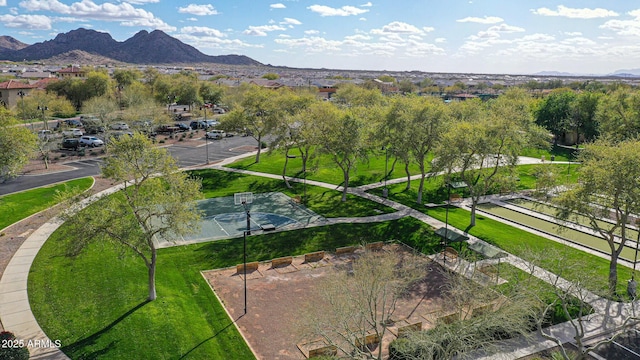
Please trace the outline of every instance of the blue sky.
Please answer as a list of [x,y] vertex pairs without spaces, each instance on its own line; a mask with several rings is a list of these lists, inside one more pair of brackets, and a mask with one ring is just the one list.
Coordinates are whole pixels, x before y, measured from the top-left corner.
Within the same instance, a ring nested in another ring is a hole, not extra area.
[[601,1],[444,0],[220,0],[211,2],[152,0],[0,0],[0,35],[8,35],[29,44],[51,39],[57,34],[82,27],[109,33],[115,40],[124,41],[139,31],[159,29],[209,55],[242,54],[266,64],[295,67],[380,70],[416,70],[432,72],[528,74],[543,71],[558,71],[585,74],[605,74],[621,69],[640,68],[640,2],[627,0]]

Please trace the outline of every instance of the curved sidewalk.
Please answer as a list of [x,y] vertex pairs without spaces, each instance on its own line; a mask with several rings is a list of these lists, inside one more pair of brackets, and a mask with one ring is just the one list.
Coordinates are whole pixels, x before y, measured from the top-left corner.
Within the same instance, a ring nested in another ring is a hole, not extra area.
[[[8,264],[0,281],[0,318],[6,331],[13,332],[17,340],[22,340],[29,351],[32,359],[62,360],[69,358],[57,347],[66,345],[60,343],[58,339],[50,339],[40,327],[31,310],[28,295],[28,277],[31,266],[38,252],[49,237],[63,222],[58,218],[54,217],[33,232],[24,242],[16,252]],[[82,201],[78,206],[78,210],[86,206],[96,198],[119,190],[122,186],[115,186],[96,194]]]

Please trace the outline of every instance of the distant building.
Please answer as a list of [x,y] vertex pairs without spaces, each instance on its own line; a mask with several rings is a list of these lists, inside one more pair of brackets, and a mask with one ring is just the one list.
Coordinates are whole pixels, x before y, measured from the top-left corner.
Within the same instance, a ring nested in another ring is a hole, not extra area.
[[31,90],[37,88],[37,85],[25,83],[20,81],[14,80],[10,80],[5,82],[0,83],[0,103],[8,109],[10,109],[16,106],[21,96],[27,96]]
[[58,78],[62,79],[67,78],[85,78],[86,76],[86,71],[81,68],[77,66],[73,66],[65,68],[56,71],[55,74]]

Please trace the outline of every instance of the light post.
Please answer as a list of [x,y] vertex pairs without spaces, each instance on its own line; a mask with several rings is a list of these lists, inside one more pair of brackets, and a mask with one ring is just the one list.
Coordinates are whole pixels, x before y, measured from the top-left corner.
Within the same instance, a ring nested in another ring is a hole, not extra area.
[[[205,131],[205,139],[206,157],[206,163],[209,164],[209,155],[208,142],[208,138],[206,128]],[[204,119],[206,125],[207,117],[206,113],[208,105],[207,107],[206,103],[204,106],[200,107],[200,110],[204,110]]]
[[42,118],[44,125],[45,130],[48,130],[48,124],[46,120],[45,113],[48,109],[48,107],[46,106],[38,106],[37,109],[42,111]]
[[385,168],[384,181],[383,196],[385,199],[388,198],[387,178],[388,176],[388,146],[383,146],[383,148],[385,151]]
[[[303,204],[306,205],[306,199],[307,195],[306,188],[306,172],[307,174],[306,166],[304,166],[303,173]],[[285,156],[289,159],[293,159],[297,158],[297,156],[288,154]]]
[[23,123],[27,122],[26,121],[26,116],[24,108],[24,96],[26,95],[21,89],[17,94],[21,99],[22,115]]

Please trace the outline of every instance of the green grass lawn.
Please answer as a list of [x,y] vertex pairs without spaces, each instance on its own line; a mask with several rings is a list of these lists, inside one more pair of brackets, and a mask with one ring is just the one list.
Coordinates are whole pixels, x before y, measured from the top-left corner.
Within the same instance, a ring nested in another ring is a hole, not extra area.
[[29,216],[53,206],[58,202],[56,195],[62,191],[69,191],[71,188],[75,192],[79,193],[88,190],[93,184],[93,178],[87,177],[53,185],[33,189],[17,193],[0,196],[0,214],[3,214],[0,218],[0,230]]
[[[157,277],[157,300],[146,303],[147,285],[146,269],[141,259],[129,252],[94,243],[74,259],[66,256],[64,242],[56,231],[36,256],[29,278],[29,294],[31,307],[41,327],[50,338],[61,340],[64,352],[74,359],[90,359],[97,358],[120,359],[142,358],[151,359],[249,359],[253,356],[199,271],[231,266],[242,262],[242,240],[232,239],[159,250]],[[333,250],[337,247],[376,241],[401,240],[425,250],[435,249],[439,240],[427,225],[412,218],[368,224],[343,224],[248,237],[247,247],[248,261],[265,260],[288,255],[297,255],[319,250]]]
[[[521,190],[534,189],[536,185],[535,171],[540,168],[547,167],[551,167],[560,174],[567,174],[567,169],[569,169],[569,176],[560,176],[558,180],[560,184],[576,183],[578,179],[578,165],[556,164],[540,164],[538,165],[521,165],[517,167],[519,181],[517,185],[517,190]],[[419,210],[425,207],[416,203],[419,180],[412,180],[410,189],[406,191],[406,182],[390,185],[388,186],[390,199],[412,207]],[[423,204],[430,203],[441,204],[446,201],[448,195],[443,176],[436,176],[425,180],[423,192]],[[455,189],[450,192],[453,194],[457,193],[464,197],[468,197],[468,192],[463,189]],[[380,196],[382,195],[382,187],[380,187],[369,191]]]
[[[470,212],[459,208],[449,208],[448,220],[450,225],[462,230],[467,229],[468,233],[499,247],[510,253],[528,260],[533,256],[538,256],[543,259],[541,266],[554,273],[565,273],[568,279],[575,280],[580,278],[580,273],[566,273],[562,262],[555,258],[549,257],[545,258],[544,254],[561,254],[581,263],[586,264],[591,268],[596,270],[598,274],[605,282],[608,277],[609,271],[609,261],[605,259],[592,255],[580,250],[574,249],[548,239],[488,218],[478,214],[476,225],[468,230],[470,218]],[[618,265],[618,291],[621,295],[626,293],[626,279],[631,278],[632,269]],[[426,214],[442,221],[446,220],[445,207],[423,209]],[[599,291],[603,288],[599,284],[595,287],[588,287],[593,284],[585,284],[591,291]]]
[[203,192],[206,198],[230,196],[238,192],[251,191],[255,193],[273,192],[278,191],[290,196],[302,196],[306,206],[323,217],[352,217],[369,216],[394,212],[394,209],[354,195],[348,194],[346,203],[341,201],[342,192],[306,184],[306,199],[304,198],[305,188],[304,184],[291,182],[292,189],[288,189],[283,180],[279,180],[225,171],[208,169],[204,170],[197,170],[190,172],[191,175],[202,179]]
[[552,156],[554,156],[554,161],[575,161],[576,157],[575,149],[565,148],[567,147],[552,146],[551,149],[545,149],[529,148],[524,150],[520,155],[540,159],[544,155],[546,161],[550,161]]
[[[378,151],[377,153],[371,154],[366,161],[360,161],[352,171],[350,178],[350,187],[358,186],[371,183],[380,182],[384,180],[385,167],[385,155],[384,151]],[[315,180],[338,185],[342,184],[343,180],[343,175],[341,170],[331,159],[328,155],[318,155],[316,160],[310,161],[307,171],[307,179]],[[243,159],[227,166],[229,167],[281,175],[284,167],[285,157],[283,152],[275,150],[261,156],[260,163],[256,164],[253,157]],[[302,164],[300,158],[289,159],[287,170],[287,175],[294,177],[303,178]],[[393,172],[389,175],[388,179],[400,178],[405,177],[404,165],[398,160]],[[413,175],[419,174],[419,169],[414,163],[410,167],[410,173]],[[390,172],[394,158],[390,156],[387,165],[387,171]],[[289,153],[296,156],[300,154],[295,149]],[[430,155],[427,161],[429,164],[432,158]]]

